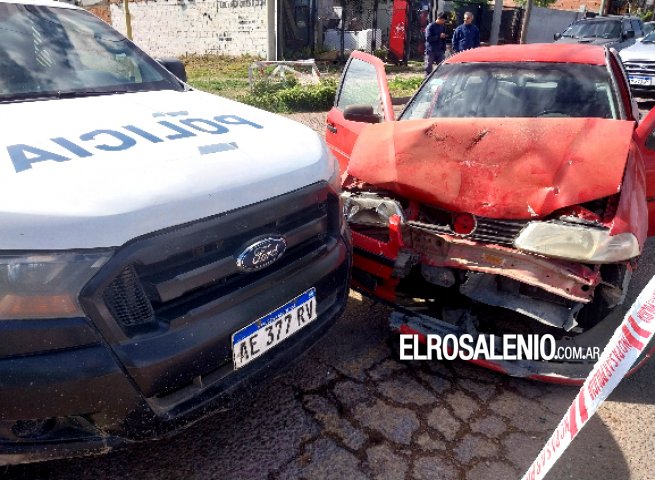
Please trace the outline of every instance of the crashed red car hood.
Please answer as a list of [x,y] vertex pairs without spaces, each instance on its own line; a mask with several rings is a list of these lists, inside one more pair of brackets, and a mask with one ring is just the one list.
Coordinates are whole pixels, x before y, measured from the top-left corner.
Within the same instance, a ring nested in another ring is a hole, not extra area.
[[523,219],[547,215],[558,209],[615,194],[620,188],[634,128],[634,122],[590,118],[437,118],[432,119],[391,122],[367,126],[361,133],[353,150],[347,171],[352,177],[407,198],[453,211],[467,212],[490,218]]

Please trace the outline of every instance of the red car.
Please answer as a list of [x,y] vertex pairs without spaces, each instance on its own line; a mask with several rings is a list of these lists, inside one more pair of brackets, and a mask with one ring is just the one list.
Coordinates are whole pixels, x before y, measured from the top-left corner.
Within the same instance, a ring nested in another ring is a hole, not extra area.
[[[655,124],[653,112],[640,121],[620,59],[614,50],[596,46],[550,44],[488,47],[463,52],[443,62],[424,83],[395,120],[383,63],[371,55],[354,52],[345,68],[333,110],[328,114],[326,140],[343,169],[344,211],[352,230],[355,249],[353,287],[396,306],[390,322],[399,332],[426,334],[552,334],[560,346],[603,347],[621,318],[617,314],[646,238],[655,231],[655,221],[648,222],[655,211],[655,139],[651,137]],[[596,359],[565,361],[484,361],[477,363],[508,374],[549,381],[580,383],[586,376]]]

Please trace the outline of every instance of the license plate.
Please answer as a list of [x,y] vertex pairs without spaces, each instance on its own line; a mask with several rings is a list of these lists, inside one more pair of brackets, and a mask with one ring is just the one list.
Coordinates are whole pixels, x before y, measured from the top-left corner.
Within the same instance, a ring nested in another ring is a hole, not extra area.
[[640,85],[647,86],[651,85],[651,79],[650,77],[630,76],[629,77],[629,83],[632,85]]
[[262,317],[256,321],[236,332],[232,336],[233,361],[235,370],[241,368],[282,342],[317,318],[317,311],[316,292],[315,288],[311,288],[291,301]]

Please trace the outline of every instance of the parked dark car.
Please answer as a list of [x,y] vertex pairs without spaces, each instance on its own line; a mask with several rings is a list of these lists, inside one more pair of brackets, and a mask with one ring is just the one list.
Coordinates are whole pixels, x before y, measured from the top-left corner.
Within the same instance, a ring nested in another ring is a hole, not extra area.
[[617,16],[598,16],[598,17],[582,19],[571,24],[563,33],[554,35],[557,43],[573,43],[599,45],[611,47],[620,50],[629,46],[635,43],[635,39],[644,36],[642,19],[637,17]]

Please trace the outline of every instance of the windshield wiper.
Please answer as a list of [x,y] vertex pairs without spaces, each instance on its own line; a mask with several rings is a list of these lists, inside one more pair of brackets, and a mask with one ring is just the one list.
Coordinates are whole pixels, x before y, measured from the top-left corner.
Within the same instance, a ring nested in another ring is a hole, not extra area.
[[93,96],[109,95],[123,93],[130,93],[130,90],[120,89],[111,89],[113,90],[99,91],[67,91],[45,92],[29,92],[3,96],[0,96],[0,103],[6,103],[28,101],[34,101],[52,99],[56,99],[77,98]]
[[109,89],[111,90],[85,91],[61,91],[57,92],[58,98],[75,98],[95,96],[111,95],[116,94],[129,93],[133,91],[125,89]]

